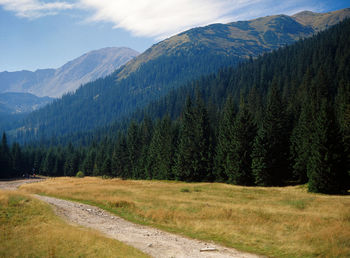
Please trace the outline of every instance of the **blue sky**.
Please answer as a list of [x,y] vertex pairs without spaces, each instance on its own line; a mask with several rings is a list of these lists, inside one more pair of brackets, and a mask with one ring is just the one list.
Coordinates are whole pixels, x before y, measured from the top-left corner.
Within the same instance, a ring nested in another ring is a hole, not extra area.
[[326,12],[350,7],[348,0],[284,0],[280,1],[266,0],[0,0],[0,71],[34,70],[45,68],[57,68],[69,61],[89,51],[110,46],[126,46],[141,52],[160,40],[190,28],[218,22],[230,22],[240,20],[245,20],[273,14],[293,14],[303,10],[309,10],[317,12]]

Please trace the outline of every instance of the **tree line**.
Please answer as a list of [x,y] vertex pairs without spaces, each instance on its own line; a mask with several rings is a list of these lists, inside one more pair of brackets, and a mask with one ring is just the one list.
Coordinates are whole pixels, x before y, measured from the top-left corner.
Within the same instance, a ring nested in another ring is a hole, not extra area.
[[[204,77],[177,90],[135,114],[133,119],[125,129],[107,133],[103,139],[78,147],[72,145],[24,146],[22,154],[29,169],[33,168],[40,173],[52,176],[73,176],[80,169],[87,175],[141,179],[159,179],[189,181],[213,181],[252,186],[275,186],[308,183],[308,191],[334,194],[345,193],[349,189],[350,151],[350,24],[348,20],[316,36],[241,64],[235,68],[222,70],[216,74]],[[2,160],[13,160],[15,145],[10,150],[3,139],[1,150]]]

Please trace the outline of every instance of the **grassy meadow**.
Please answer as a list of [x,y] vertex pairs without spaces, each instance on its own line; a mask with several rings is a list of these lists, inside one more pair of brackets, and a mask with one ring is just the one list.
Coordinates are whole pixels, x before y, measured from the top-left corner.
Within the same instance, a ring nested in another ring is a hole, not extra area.
[[20,188],[22,192],[42,194],[93,204],[115,213],[131,221],[156,227],[169,231],[204,240],[211,240],[224,245],[242,250],[274,257],[350,257],[350,196],[332,196],[308,193],[305,186],[281,187],[264,188],[260,187],[244,187],[215,183],[190,183],[159,181],[139,181],[112,179],[106,179],[86,177],[81,179],[75,178],[55,178],[39,183],[24,185]]
[[0,257],[149,257],[133,248],[114,240],[107,238],[96,232],[80,227],[69,225],[55,215],[52,209],[49,205],[27,195],[18,193],[11,191],[0,191]]

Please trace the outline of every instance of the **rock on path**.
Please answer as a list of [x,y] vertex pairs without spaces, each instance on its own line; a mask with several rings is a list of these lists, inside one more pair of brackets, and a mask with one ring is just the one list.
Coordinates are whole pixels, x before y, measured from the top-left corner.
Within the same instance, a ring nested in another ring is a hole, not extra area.
[[231,248],[227,248],[222,246],[191,239],[149,227],[135,224],[116,216],[96,207],[50,197],[36,195],[37,198],[54,206],[57,214],[70,222],[94,229],[99,231],[110,237],[118,240],[134,247],[154,257],[174,257],[178,258],[183,257],[248,257],[259,257],[255,255],[247,253],[243,253]]

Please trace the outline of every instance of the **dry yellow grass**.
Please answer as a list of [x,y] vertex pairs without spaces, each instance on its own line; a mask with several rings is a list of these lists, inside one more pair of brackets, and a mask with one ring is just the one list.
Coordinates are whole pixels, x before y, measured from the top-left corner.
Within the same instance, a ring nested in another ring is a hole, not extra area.
[[111,179],[89,178],[55,178],[40,183],[21,186],[21,191],[50,195],[65,198],[79,200],[94,204],[116,213],[130,220],[205,240],[212,240],[219,243],[242,250],[271,256],[298,257],[316,256],[325,257],[350,257],[350,196],[331,196],[307,193],[305,186],[264,188],[260,187],[243,187],[224,184],[167,182],[163,181],[138,181]]
[[52,210],[48,205],[30,197],[24,194],[19,194],[12,191],[0,191],[0,257],[148,257],[139,251],[133,248],[111,239],[105,237],[93,231],[69,225],[55,216]]

